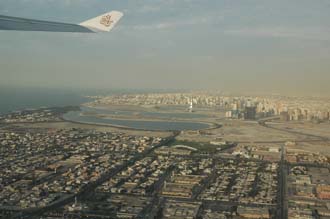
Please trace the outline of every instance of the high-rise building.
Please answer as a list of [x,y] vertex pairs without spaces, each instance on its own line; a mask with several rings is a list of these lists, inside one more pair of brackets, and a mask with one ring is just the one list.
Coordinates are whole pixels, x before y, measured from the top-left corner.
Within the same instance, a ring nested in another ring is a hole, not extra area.
[[282,111],[280,114],[280,120],[283,121],[289,121],[290,117],[288,112],[286,111]]
[[190,103],[189,108],[189,112],[193,112],[193,101],[192,97]]
[[255,120],[256,118],[256,107],[252,106],[248,106],[250,107],[245,107],[244,115],[244,119],[247,120]]

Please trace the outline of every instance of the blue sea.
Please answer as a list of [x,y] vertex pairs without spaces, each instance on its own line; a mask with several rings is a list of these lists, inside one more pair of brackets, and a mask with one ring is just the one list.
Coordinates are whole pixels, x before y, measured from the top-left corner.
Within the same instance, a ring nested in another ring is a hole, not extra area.
[[37,88],[26,88],[18,87],[20,88],[12,87],[0,87],[0,114],[4,114],[13,111],[21,110],[26,109],[33,109],[42,107],[63,106],[75,106],[88,101],[88,98],[86,98],[82,95],[81,91],[76,90],[64,89],[59,89]]
[[85,97],[86,96],[105,95],[118,94],[154,92],[159,92],[159,90],[146,90],[124,89],[85,89],[51,88],[25,87],[12,87],[0,85],[0,114],[8,113],[8,112],[32,108],[33,109],[42,107],[65,106],[76,106],[91,100]]
[[[102,94],[102,92],[91,90],[87,91],[66,89],[31,88],[26,88],[0,87],[0,115],[15,111],[27,109],[36,109],[41,107],[68,106],[77,106],[90,100],[83,95],[93,95]],[[69,112],[64,116],[66,119],[78,122],[122,126],[136,129],[153,130],[195,130],[208,128],[210,124],[195,122],[165,121],[139,121],[131,120],[107,119],[85,116],[80,116],[80,112]],[[175,117],[199,117],[199,115],[187,114],[180,113],[182,114],[176,114]],[[164,118],[174,115],[174,114],[157,114],[157,117]],[[117,93],[121,93],[124,91],[110,91],[106,94]],[[153,115],[156,113],[150,114]]]

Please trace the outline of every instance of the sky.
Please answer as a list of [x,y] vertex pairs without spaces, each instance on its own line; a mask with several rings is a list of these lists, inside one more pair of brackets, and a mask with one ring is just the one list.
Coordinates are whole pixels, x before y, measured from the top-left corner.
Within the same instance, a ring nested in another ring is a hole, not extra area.
[[124,17],[110,33],[95,34],[0,31],[0,86],[21,86],[63,88],[146,89],[192,89],[219,90],[233,92],[312,94],[330,95],[330,1],[326,0],[173,0],[0,0],[0,14],[5,15],[73,23],[78,23],[111,10],[118,10],[124,12]]

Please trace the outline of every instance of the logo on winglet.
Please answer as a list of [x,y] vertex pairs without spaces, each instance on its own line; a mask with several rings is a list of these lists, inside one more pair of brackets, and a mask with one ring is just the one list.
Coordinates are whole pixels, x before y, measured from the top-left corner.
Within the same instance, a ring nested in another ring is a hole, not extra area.
[[111,20],[111,15],[106,15],[102,17],[100,23],[101,24],[107,27],[109,27],[114,21]]

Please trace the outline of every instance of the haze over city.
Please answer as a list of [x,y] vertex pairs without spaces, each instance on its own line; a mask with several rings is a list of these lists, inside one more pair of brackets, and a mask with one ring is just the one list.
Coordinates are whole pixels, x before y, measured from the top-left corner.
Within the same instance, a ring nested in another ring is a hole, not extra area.
[[330,17],[330,1],[323,0],[78,0],[0,0],[0,219],[285,219],[330,219],[330,214]]
[[111,34],[100,34],[96,35],[60,33],[0,32],[0,45],[1,85],[37,87],[70,88],[117,88],[150,89],[217,89],[231,92],[280,93],[298,95],[325,95],[330,92],[328,84],[330,77],[329,71],[330,59],[330,2],[326,1],[292,0],[266,1],[253,0],[225,1],[198,1],[194,0],[178,1],[169,0],[125,1],[47,0],[43,1],[31,0],[2,0],[0,4],[0,14],[55,21],[77,23],[103,12],[108,8],[124,11],[125,16]]

